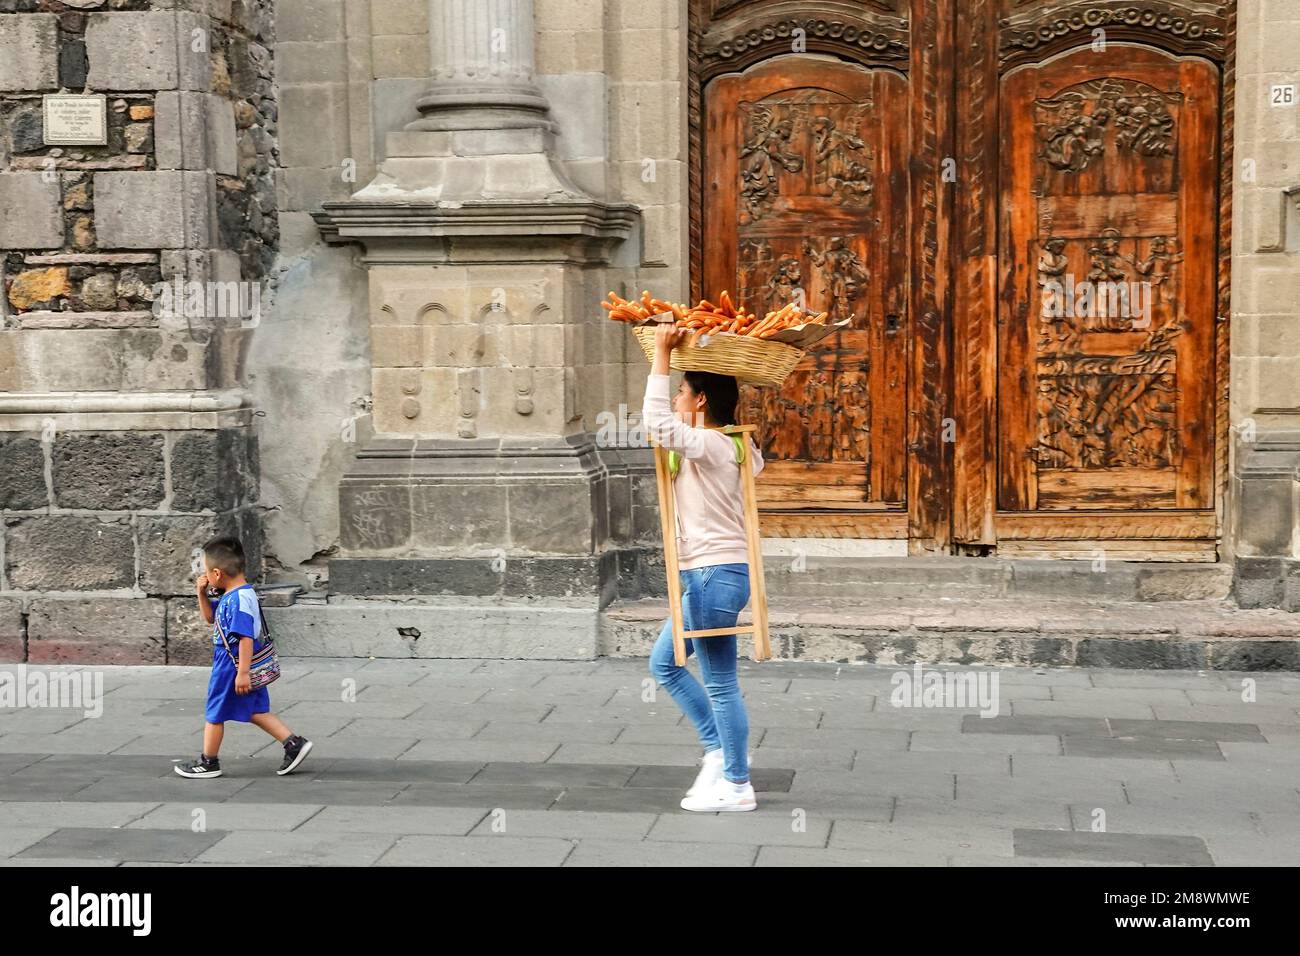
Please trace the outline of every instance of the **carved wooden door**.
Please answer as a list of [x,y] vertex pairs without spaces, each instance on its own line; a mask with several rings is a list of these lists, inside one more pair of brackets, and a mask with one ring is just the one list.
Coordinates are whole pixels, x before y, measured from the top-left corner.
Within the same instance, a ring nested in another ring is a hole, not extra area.
[[1214,8],[1172,0],[1155,0],[1140,7],[1054,0],[971,0],[958,6],[957,158],[961,191],[956,215],[953,415],[959,435],[954,447],[953,530],[957,544],[1013,555],[1092,557],[1097,551],[1132,558],[1213,559],[1216,551],[1218,492],[1225,478],[1227,314],[1231,162],[1232,4]]
[[801,365],[782,391],[746,390],[742,413],[760,427],[769,466],[760,480],[765,535],[909,538],[911,550],[1087,555],[1100,548],[1129,556],[1213,558],[1226,463],[1230,215],[1234,3],[1150,0],[1139,6],[1091,0],[812,0],[795,8],[781,0],[691,0],[692,282],[697,295],[737,290],[751,308],[766,309],[802,292],[810,306],[853,317],[853,327]]
[[907,83],[899,72],[805,57],[783,57],[713,81],[705,92],[705,201],[703,223],[703,288],[715,296],[727,288],[759,315],[795,300],[853,324],[809,354],[781,388],[743,388],[741,420],[759,425],[761,446],[768,463],[759,482],[760,506],[792,534],[835,534],[833,526],[853,525],[855,513],[903,511],[906,494],[906,419],[908,335]]

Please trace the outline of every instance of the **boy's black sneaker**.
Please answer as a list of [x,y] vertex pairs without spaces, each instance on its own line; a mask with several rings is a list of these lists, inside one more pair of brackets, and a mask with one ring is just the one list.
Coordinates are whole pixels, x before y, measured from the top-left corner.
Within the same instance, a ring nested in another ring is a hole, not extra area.
[[210,758],[200,755],[199,759],[175,764],[174,769],[176,773],[184,777],[193,778],[220,777],[222,772],[218,758]]
[[276,775],[285,775],[290,773],[298,767],[312,749],[312,743],[304,737],[293,735],[284,742],[285,759]]

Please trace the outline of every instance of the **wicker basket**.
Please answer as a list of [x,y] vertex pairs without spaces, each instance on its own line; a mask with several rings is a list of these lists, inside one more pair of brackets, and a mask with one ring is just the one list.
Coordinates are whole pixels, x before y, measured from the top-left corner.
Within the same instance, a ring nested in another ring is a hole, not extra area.
[[[805,350],[780,342],[732,334],[706,335],[698,333],[689,336],[670,353],[670,368],[682,371],[701,371],[733,376],[742,381],[755,385],[780,386],[806,353]],[[653,363],[655,351],[655,325],[634,326],[632,330],[648,359]],[[700,339],[706,339],[708,344],[699,344]]]

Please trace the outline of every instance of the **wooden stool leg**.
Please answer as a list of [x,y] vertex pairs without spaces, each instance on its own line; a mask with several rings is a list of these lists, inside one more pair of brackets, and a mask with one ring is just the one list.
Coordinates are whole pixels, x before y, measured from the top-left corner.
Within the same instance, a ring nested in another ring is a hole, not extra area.
[[754,641],[754,661],[764,661],[772,658],[768,628],[768,613],[762,557],[760,529],[752,464],[746,455],[746,461],[740,465],[746,530]]
[[674,657],[677,666],[685,666],[687,660],[684,633],[683,609],[677,544],[675,506],[671,476],[669,472],[667,450],[656,445],[654,450],[660,515],[673,634]]

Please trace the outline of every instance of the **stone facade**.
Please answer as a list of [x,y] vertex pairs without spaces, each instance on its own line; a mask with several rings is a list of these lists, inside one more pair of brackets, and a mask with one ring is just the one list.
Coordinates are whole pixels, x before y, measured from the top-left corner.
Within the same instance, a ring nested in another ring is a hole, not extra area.
[[[648,367],[625,332],[591,307],[609,289],[683,299],[688,291],[687,0],[478,0],[504,23],[519,24],[493,64],[497,93],[478,99],[457,88],[457,53],[472,43],[436,29],[465,0],[0,0],[0,659],[202,661],[206,650],[188,598],[192,547],[218,529],[240,532],[257,557],[258,581],[303,587],[298,608],[278,608],[273,619],[321,648],[363,620],[389,620],[388,602],[451,599],[470,636],[450,654],[481,648],[556,656],[589,652],[599,611],[619,594],[655,593],[663,587],[650,456],[604,432],[635,421]],[[1268,106],[1271,85],[1300,82],[1292,51],[1300,41],[1300,11],[1292,0],[1240,4],[1237,25],[1230,398],[1234,434],[1223,544],[1242,604],[1300,608],[1300,109]],[[62,91],[108,96],[108,145],[48,147],[42,138],[41,95]],[[256,316],[170,315],[157,299],[176,280],[257,288],[262,305]],[[439,645],[398,633],[393,646],[432,655]],[[430,606],[415,629],[450,619]],[[530,607],[495,618],[474,609]]]
[[[217,532],[239,533],[251,551],[253,576],[260,579],[262,542],[257,435],[246,389],[246,355],[271,285],[280,240],[275,184],[279,151],[273,65],[274,25],[271,0],[230,3],[92,0],[71,4],[0,2],[0,330],[1,584],[6,620],[0,627],[0,657],[38,661],[158,662],[194,660],[195,623],[167,606],[193,603],[191,567],[198,544]],[[56,92],[106,97],[106,145],[92,147],[46,144],[41,96]]]
[[1236,596],[1241,606],[1300,608],[1300,124],[1300,105],[1274,106],[1275,86],[1290,85],[1300,92],[1300,63],[1295,52],[1300,36],[1300,3],[1273,2],[1239,4],[1235,155],[1236,174],[1233,193],[1232,342],[1230,389],[1234,443],[1224,544],[1237,569]]

